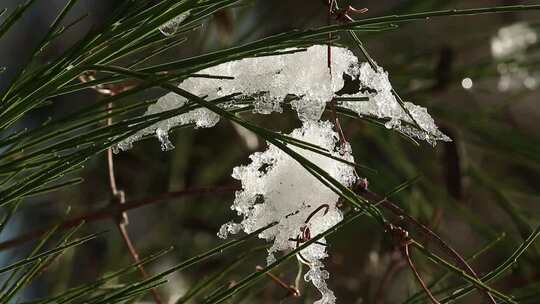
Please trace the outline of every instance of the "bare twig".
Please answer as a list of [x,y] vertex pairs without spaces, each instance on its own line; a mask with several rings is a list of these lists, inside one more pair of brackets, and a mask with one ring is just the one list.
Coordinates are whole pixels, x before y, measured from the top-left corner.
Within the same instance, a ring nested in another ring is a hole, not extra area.
[[[327,21],[328,25],[330,25],[332,17],[333,12],[332,8],[334,7],[335,3],[336,0],[328,0],[327,3],[328,8],[327,15]],[[331,77],[332,75],[332,69],[331,62],[332,64],[331,55],[331,45],[332,44],[328,43],[327,48],[327,64],[329,71]],[[332,32],[328,33],[328,40],[331,41],[332,39]]]
[[[340,10],[337,4],[337,0],[327,0],[326,4],[328,8],[327,15],[327,23],[330,24],[333,18],[341,22],[343,18],[350,18],[348,14],[352,12],[355,13],[363,13],[367,12],[367,8],[360,9],[356,9],[350,6],[343,10]],[[340,145],[344,145],[347,141],[343,131],[338,117],[335,110],[336,102],[334,98],[329,102],[331,109],[332,119],[336,128],[338,132],[339,139]],[[331,78],[332,76],[332,70],[331,65],[332,61],[331,54],[331,45],[329,42],[327,52],[327,64],[329,71]],[[332,38],[332,34],[331,33],[327,34],[330,41]],[[342,77],[339,74],[338,77]]]
[[[87,213],[81,215],[62,222],[58,225],[58,231],[66,230],[74,227],[78,225],[82,222],[93,222],[103,220],[108,220],[117,217],[126,211],[160,203],[167,202],[173,199],[192,196],[196,196],[210,194],[229,193],[238,190],[239,186],[224,186],[220,187],[194,188],[180,191],[168,192],[162,194],[128,202],[121,205],[112,204],[98,210]],[[34,230],[30,232],[8,240],[0,242],[0,251],[15,247],[32,240],[39,238],[52,228],[52,226]]]
[[376,304],[385,304],[385,299],[384,295],[387,291],[389,285],[396,274],[400,272],[400,270],[407,266],[407,262],[403,258],[401,254],[395,255],[396,251],[392,252],[393,257],[382,277],[379,285],[375,294],[374,300]]
[[347,142],[346,137],[342,128],[341,125],[340,121],[336,113],[336,108],[335,110],[336,102],[334,98],[330,103],[332,119],[337,130],[339,138],[339,142],[342,146]]
[[[298,289],[295,286],[286,284],[286,283],[277,276],[273,274],[270,272],[266,272],[266,275],[273,281],[278,285],[288,291],[288,296],[299,297],[300,297],[300,293]],[[258,271],[262,271],[264,268],[258,265],[256,267],[257,272]]]
[[[123,240],[134,263],[138,264],[138,269],[144,279],[148,278],[148,274],[140,260],[138,253],[130,237],[127,229],[128,221],[127,213],[123,211],[120,216],[115,217],[116,225]],[[107,163],[109,184],[111,193],[113,197],[112,203],[120,205],[125,204],[125,194],[123,190],[119,190],[116,181],[114,166],[114,159],[112,150],[110,147],[107,151]],[[133,88],[134,84],[132,83],[120,83],[122,84],[108,85],[101,85],[93,87],[99,93],[110,96],[114,96],[129,89]],[[88,73],[81,75],[80,80],[84,82],[91,80],[95,80],[95,73]],[[156,304],[161,304],[162,302],[160,297],[156,289],[152,288],[150,291]],[[112,118],[108,117],[106,121],[107,126],[112,125]],[[110,114],[112,107],[112,103],[108,103],[107,108]]]
[[395,241],[399,246],[399,248],[409,267],[413,273],[415,277],[426,294],[433,304],[441,304],[433,295],[421,277],[410,256],[409,249],[409,245],[413,242],[407,230],[403,229],[402,227],[396,226],[388,222],[385,227],[386,232],[390,234]]
[[[397,205],[386,199],[382,200],[382,197],[368,190],[367,182],[364,182],[365,186],[360,188],[361,192],[360,194],[369,200],[375,200],[382,204],[382,206],[396,214],[405,218],[419,228],[428,240],[433,239],[455,260],[465,268],[467,272],[477,279],[479,279],[478,275],[459,253],[445,242],[435,233],[431,229],[420,223],[410,216],[402,209]],[[348,14],[355,13],[361,14],[368,12],[367,8],[359,9],[349,6],[344,9],[339,9],[335,0],[328,0],[324,2],[328,7],[328,23],[333,15],[339,22],[350,22],[354,21]],[[340,143],[343,144],[347,141],[344,134],[335,111],[335,99],[330,102],[332,118],[338,132]],[[330,70],[330,75],[332,78],[331,71],[331,48],[328,44],[328,50],[327,63]],[[416,276],[419,280],[423,287],[425,286],[409,258],[408,262]],[[496,303],[492,295],[487,291],[480,289],[490,300],[494,304]],[[432,296],[429,298],[436,301],[433,303],[438,303]],[[429,296],[430,294],[429,290],[426,290]],[[406,251],[408,257],[408,247]]]
[[[140,261],[139,255],[129,235],[127,228],[128,222],[127,212],[122,212],[121,215],[116,217],[115,221],[120,234],[123,240],[134,263],[136,263],[142,277],[145,279],[149,277],[148,273]],[[117,186],[114,168],[114,163],[113,152],[110,147],[107,151],[107,157],[109,181],[111,192],[114,198],[114,202],[121,205],[125,204],[125,194],[123,190],[119,190]],[[162,302],[161,298],[156,288],[151,288],[150,292],[156,304],[161,304]],[[107,122],[108,126],[112,125],[112,118],[108,117]],[[112,104],[108,102],[108,109],[112,109]],[[116,95],[115,91],[112,91],[111,96]]]
[[440,303],[433,295],[426,284],[421,277],[414,264],[410,256],[409,249],[409,243],[405,243],[402,247],[402,251],[408,264],[416,278],[419,283],[426,294],[433,304],[440,304]]
[[[377,194],[371,191],[366,187],[358,187],[358,194],[371,201],[380,202],[381,206],[387,209],[396,215],[402,217],[410,223],[417,227],[426,237],[435,242],[454,260],[458,263],[472,276],[476,279],[480,279],[476,273],[463,257],[452,247],[443,240],[440,236],[408,214],[399,206],[386,198],[384,198]],[[486,294],[492,303],[496,303],[492,295],[484,289],[478,288],[478,289]]]

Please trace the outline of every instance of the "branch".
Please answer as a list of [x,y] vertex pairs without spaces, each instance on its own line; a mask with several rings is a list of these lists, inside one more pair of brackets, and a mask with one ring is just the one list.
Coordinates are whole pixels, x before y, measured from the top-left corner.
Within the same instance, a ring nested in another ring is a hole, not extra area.
[[[411,216],[396,204],[386,198],[384,198],[364,187],[359,188],[359,194],[370,201],[380,202],[381,205],[396,215],[402,217],[415,226],[429,239],[438,243],[441,248],[450,256],[464,268],[466,269],[466,272],[479,281],[479,277],[476,273],[463,257],[453,248],[449,245],[439,236],[429,228],[424,225]],[[485,292],[492,302],[496,303],[492,295],[483,289],[479,288],[480,291]]]
[[[83,222],[93,222],[103,220],[107,220],[116,217],[126,211],[149,205],[166,202],[169,200],[178,198],[211,194],[228,193],[238,190],[239,186],[222,186],[220,187],[209,187],[188,189],[180,191],[168,192],[138,200],[134,200],[121,205],[112,204],[108,206],[64,221],[59,224],[58,229],[60,231],[72,228]],[[52,226],[37,229],[27,233],[0,243],[0,251],[15,247],[32,240],[38,239],[50,230]]]
[[409,244],[404,244],[403,249],[402,247],[402,252],[405,257],[407,262],[415,277],[430,300],[433,304],[440,304],[440,302],[435,298],[422,278],[419,273],[411,259],[409,251]]

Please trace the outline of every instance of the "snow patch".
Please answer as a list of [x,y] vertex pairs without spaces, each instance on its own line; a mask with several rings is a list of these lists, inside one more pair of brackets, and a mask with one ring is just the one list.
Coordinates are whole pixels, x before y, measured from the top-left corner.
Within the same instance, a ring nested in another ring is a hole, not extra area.
[[[259,238],[274,242],[268,251],[268,263],[275,261],[274,253],[295,249],[309,238],[297,241],[304,236],[303,231],[309,231],[310,239],[329,229],[341,221],[343,216],[337,205],[339,196],[319,181],[295,160],[276,146],[270,145],[266,151],[251,154],[251,164],[234,168],[232,176],[241,181],[242,190],[238,191],[231,209],[244,218],[236,225],[228,223],[222,226],[218,235],[222,238],[240,226],[245,233],[250,233],[274,223],[278,224],[259,234]],[[333,129],[332,123],[325,121],[306,121],[301,128],[296,129],[288,136],[314,144],[327,150],[334,156],[352,162],[354,161],[349,144],[340,147],[337,133]],[[322,261],[327,255],[325,238],[321,238],[317,243],[312,244],[300,252],[299,260],[309,265],[311,269],[305,276],[306,281],[311,281],[323,295],[322,299],[315,303],[334,304],[335,298],[324,282],[328,277],[328,273],[324,271]],[[295,151],[322,169],[346,187],[352,186],[357,179],[352,166],[308,150],[290,146]]]

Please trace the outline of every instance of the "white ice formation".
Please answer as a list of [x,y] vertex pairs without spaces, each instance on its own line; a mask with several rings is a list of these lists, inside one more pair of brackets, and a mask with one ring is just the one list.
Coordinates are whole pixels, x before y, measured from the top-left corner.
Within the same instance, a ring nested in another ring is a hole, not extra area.
[[[222,226],[218,235],[224,239],[230,233],[237,233],[241,229],[248,234],[276,222],[277,224],[259,234],[260,238],[274,242],[269,250],[268,263],[275,261],[274,253],[294,249],[302,243],[291,239],[301,239],[306,226],[312,238],[325,231],[341,221],[343,217],[341,212],[336,206],[339,196],[307,171],[295,160],[276,146],[270,145],[266,151],[252,154],[250,164],[233,169],[233,177],[241,181],[242,189],[236,193],[235,201],[231,208],[244,218],[239,224],[229,222]],[[349,145],[340,146],[338,137],[331,123],[326,121],[306,121],[301,128],[296,129],[288,136],[314,144],[327,150],[334,156],[350,162],[354,162]],[[325,281],[329,275],[323,268],[322,260],[327,256],[326,247],[315,243],[302,250],[299,259],[309,265],[310,269],[305,276],[306,281],[311,281],[322,294],[322,299],[315,303],[319,304],[330,304],[335,302],[334,294],[327,286]],[[346,187],[352,186],[357,179],[352,166],[317,153],[296,147],[289,147],[322,169]],[[318,242],[327,243],[322,237]]]
[[[434,144],[437,140],[450,141],[448,137],[440,132],[425,108],[406,102],[402,106],[394,95],[387,73],[380,67],[361,62],[346,48],[332,47],[332,75],[327,66],[327,46],[317,45],[298,52],[288,52],[278,55],[255,57],[225,63],[201,70],[198,74],[233,77],[232,79],[191,77],[179,84],[180,88],[209,101],[236,93],[242,93],[244,98],[217,105],[226,110],[231,110],[243,106],[248,99],[252,101],[255,113],[266,114],[282,111],[282,106],[286,101],[296,112],[303,125],[288,136],[322,147],[334,156],[350,162],[354,161],[349,144],[340,144],[332,123],[320,120],[327,103],[339,96],[338,106],[352,111],[359,115],[384,120],[387,127]],[[232,208],[242,219],[240,223],[228,222],[221,227],[218,235],[223,238],[241,232],[250,233],[273,223],[278,224],[258,234],[260,238],[272,242],[266,263],[274,262],[276,253],[293,250],[307,241],[331,228],[342,220],[343,216],[337,205],[339,196],[310,173],[297,161],[274,145],[270,145],[265,151],[252,154],[250,164],[233,169],[233,177],[241,181],[242,189],[237,192]],[[167,135],[172,127],[190,124],[203,128],[214,126],[220,120],[218,115],[204,108],[195,108],[196,103],[173,93],[168,93],[147,109],[145,116],[185,107],[186,112],[155,124],[120,142],[116,148],[123,150],[129,149],[133,142],[155,133],[165,150],[174,148]],[[305,276],[321,293],[323,297],[314,304],[334,304],[336,298],[326,284],[329,274],[324,268],[323,260],[327,255],[325,238],[321,238],[318,243],[313,243],[298,254],[299,259],[311,267]],[[345,187],[353,186],[357,178],[352,166],[314,152],[288,145],[292,149],[322,169]]]
[[[393,128],[407,135],[426,140],[432,144],[439,140],[446,141],[450,140],[447,136],[440,132],[425,108],[406,102],[403,108],[392,93],[392,88],[386,72],[379,66],[374,71],[368,63],[360,63],[355,55],[346,48],[332,46],[332,77],[326,64],[327,54],[327,46],[315,45],[304,51],[277,55],[248,58],[225,63],[201,70],[199,74],[234,77],[234,79],[191,77],[180,83],[179,87],[192,93],[210,100],[239,92],[253,99],[254,112],[264,114],[275,112],[282,112],[282,104],[286,98],[294,96],[291,105],[302,121],[318,121],[327,105],[345,85],[345,77],[360,82],[353,91],[342,97],[358,97],[368,99],[364,101],[346,101],[339,105],[351,110],[362,116],[368,116],[385,120],[387,128]],[[156,134],[164,149],[171,149],[172,145],[168,138],[168,131],[175,126],[192,123],[199,127],[212,127],[219,121],[219,117],[206,109],[198,109],[163,121],[145,129],[119,143],[117,149],[128,150],[134,142],[149,134]],[[162,97],[154,104],[149,107],[145,115],[153,114],[177,108],[188,104],[188,100],[171,92]],[[238,107],[233,102],[222,106],[231,108]],[[416,127],[411,116],[420,127]]]
[[[387,119],[385,126],[390,129],[394,129],[407,135],[418,139],[425,140],[433,145],[438,141],[451,141],[451,139],[440,131],[436,125],[432,117],[428,114],[427,109],[409,102],[404,102],[402,107],[392,92],[392,87],[388,77],[388,73],[378,66],[376,71],[367,62],[354,65],[352,76],[358,78],[360,85],[360,91],[353,94],[346,94],[341,97],[349,97],[368,98],[368,101],[344,101],[342,106],[354,111],[359,115]],[[420,128],[414,126],[415,121]]]

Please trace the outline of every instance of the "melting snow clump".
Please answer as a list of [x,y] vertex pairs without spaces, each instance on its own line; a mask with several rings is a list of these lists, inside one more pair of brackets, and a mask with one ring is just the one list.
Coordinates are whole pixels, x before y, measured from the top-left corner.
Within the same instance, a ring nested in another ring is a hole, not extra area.
[[[425,108],[409,103],[399,104],[392,92],[392,88],[386,72],[379,66],[375,70],[367,63],[360,63],[355,55],[346,48],[332,46],[332,76],[325,63],[327,59],[327,46],[317,45],[302,51],[242,59],[221,64],[201,70],[198,74],[233,77],[233,79],[200,77],[191,77],[180,83],[179,87],[191,93],[211,100],[237,93],[243,93],[242,97],[238,98],[227,104],[219,104],[225,109],[231,110],[239,107],[249,100],[253,104],[255,113],[264,114],[275,112],[282,113],[282,105],[286,100],[297,113],[301,121],[315,121],[319,120],[326,106],[345,86],[345,78],[352,79],[360,84],[354,89],[341,97],[363,97],[365,101],[344,101],[338,105],[354,111],[361,116],[369,116],[387,120],[386,126],[406,134],[429,142],[434,145],[436,141],[449,141],[450,139],[439,130]],[[168,138],[168,131],[173,127],[181,125],[192,124],[200,128],[213,127],[219,120],[219,116],[205,109],[195,109],[151,126],[117,144],[117,149],[124,150],[129,149],[134,141],[139,140],[146,135],[155,134],[161,142],[164,150],[173,148]],[[188,100],[173,93],[168,93],[147,109],[145,116],[186,106],[193,106]],[[413,123],[411,116],[420,127]],[[410,116],[404,111],[403,107],[409,112]]]
[[[319,120],[326,104],[332,99],[336,91],[343,87],[344,81],[342,77],[331,77],[327,65],[320,62],[326,62],[327,46],[312,46],[305,51],[278,55],[249,58],[225,63],[197,72],[203,74],[234,77],[234,79],[189,78],[179,86],[195,94],[207,95],[211,97],[220,97],[239,92],[254,99],[255,113],[266,114],[282,111],[280,103],[288,96],[293,95],[298,98],[290,103],[302,120]],[[357,64],[357,59],[348,49],[335,47],[332,51],[334,61],[332,67],[336,74],[351,73],[353,65]]]
[[511,25],[500,28],[496,36],[492,37],[491,42],[491,50],[494,58],[501,61],[497,66],[500,77],[498,85],[498,90],[503,91],[518,90],[522,88],[535,89],[538,85],[540,75],[531,73],[526,67],[525,54],[528,48],[538,42],[538,34],[527,23],[516,23]]
[[[238,225],[230,222],[222,226],[218,235],[224,239],[230,233],[235,233],[242,229],[247,234],[274,223],[278,224],[258,234],[260,238],[274,242],[269,250],[268,264],[276,260],[273,255],[277,252],[291,250],[303,243],[297,241],[302,235],[302,231],[309,229],[311,238],[329,229],[343,219],[342,213],[336,206],[339,196],[308,172],[299,163],[277,147],[270,145],[266,151],[253,153],[250,157],[251,164],[234,168],[232,176],[241,181],[242,190],[237,191],[235,201],[231,208],[244,218]],[[314,144],[327,150],[334,156],[350,162],[354,161],[349,145],[339,146],[337,133],[332,130],[333,125],[326,121],[306,121],[301,128],[296,129],[288,136]],[[322,294],[322,299],[315,303],[321,304],[330,304],[336,302],[333,292],[329,290],[325,282],[329,275],[323,268],[322,260],[327,256],[326,247],[321,244],[326,244],[326,240],[322,237],[319,244],[315,243],[302,250],[297,258],[309,265],[310,269],[305,276],[306,281],[311,281]],[[308,150],[290,146],[295,151],[321,168],[345,186],[350,187],[357,179],[352,166]]]
[[[121,150],[125,151],[131,149],[133,142],[140,140],[145,136],[155,133],[161,144],[162,150],[166,151],[174,148],[168,136],[168,132],[173,126],[192,124],[197,128],[209,128],[215,126],[219,121],[219,115],[205,108],[198,108],[185,113],[159,122],[150,127],[140,131],[128,138],[118,143],[115,148],[115,151]],[[172,93],[168,93],[160,98],[155,104],[150,105],[144,115],[150,115],[172,110],[179,109],[187,105],[187,99]]]

